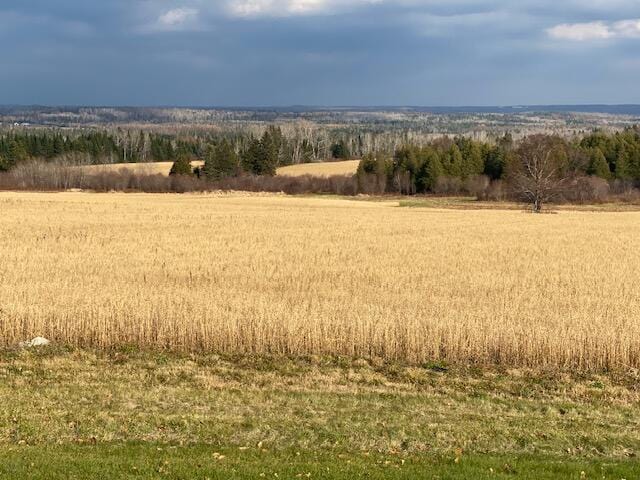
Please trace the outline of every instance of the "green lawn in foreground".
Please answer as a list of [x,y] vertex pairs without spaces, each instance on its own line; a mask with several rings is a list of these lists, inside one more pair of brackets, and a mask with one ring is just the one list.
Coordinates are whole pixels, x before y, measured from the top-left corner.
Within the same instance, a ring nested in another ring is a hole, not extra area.
[[640,480],[640,384],[635,372],[588,373],[473,366],[450,366],[442,364],[404,365],[378,359],[310,358],[192,355],[137,351],[99,352],[45,348],[40,350],[0,351],[0,479],[162,479],[307,478],[406,478],[481,479],[486,478]]
[[630,461],[564,460],[541,457],[510,457],[480,456],[440,457],[432,455],[400,455],[328,454],[324,452],[275,452],[253,448],[244,450],[234,449],[216,449],[210,446],[175,447],[147,444],[110,444],[90,446],[44,446],[40,447],[0,448],[0,478],[28,478],[33,480],[92,479],[240,479],[251,478],[292,479],[301,478],[346,479],[358,478],[379,479],[526,479],[534,480],[559,479],[635,479],[640,477],[640,464]]

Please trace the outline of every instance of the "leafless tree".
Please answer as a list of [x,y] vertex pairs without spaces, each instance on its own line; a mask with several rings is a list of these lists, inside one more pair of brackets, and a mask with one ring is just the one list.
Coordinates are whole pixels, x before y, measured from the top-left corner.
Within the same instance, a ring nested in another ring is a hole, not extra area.
[[544,205],[558,195],[570,179],[570,171],[564,142],[561,138],[544,135],[534,135],[524,139],[517,150],[509,169],[510,182],[516,193],[531,204],[535,213],[540,213]]

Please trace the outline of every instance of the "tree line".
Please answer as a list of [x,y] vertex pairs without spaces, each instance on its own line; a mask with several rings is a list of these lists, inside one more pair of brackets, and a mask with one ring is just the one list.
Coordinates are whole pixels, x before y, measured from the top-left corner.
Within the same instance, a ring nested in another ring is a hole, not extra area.
[[[336,138],[332,141],[328,132],[317,133],[312,126],[303,124],[293,126],[268,126],[261,131],[245,130],[210,133],[158,133],[117,129],[86,131],[48,129],[35,131],[17,131],[0,134],[0,171],[5,171],[22,162],[30,160],[64,160],[71,163],[88,164],[101,164],[176,161],[184,162],[195,160],[214,162],[216,158],[220,158],[220,166],[208,173],[214,177],[243,172],[260,175],[271,174],[280,166],[331,159],[345,159],[351,156],[344,139]],[[235,157],[242,161],[234,162]]]
[[[398,147],[394,152],[378,151],[363,155],[358,171],[358,177],[362,190],[377,193],[391,192],[411,195],[425,193],[447,193],[446,188],[453,188],[479,176],[484,176],[489,181],[509,180],[519,159],[523,156],[522,145],[527,145],[527,141],[516,142],[508,132],[494,142],[483,142],[459,136],[453,138],[441,137],[425,145],[406,144]],[[640,128],[636,127],[612,134],[596,131],[583,137],[569,140],[558,136],[536,135],[527,138],[548,139],[559,162],[564,165],[562,170],[577,176],[589,176],[610,180],[640,184]],[[248,174],[257,175],[274,175],[278,167],[291,164],[291,159],[287,153],[287,140],[278,127],[269,126],[260,138],[250,138],[244,149],[240,150],[226,139],[206,145],[204,154],[205,166],[196,173],[214,180]],[[354,158],[344,140],[340,140],[331,146],[332,159]],[[188,171],[188,162],[195,158],[182,157],[182,174]]]
[[75,163],[90,164],[133,163],[152,161],[174,161],[182,154],[198,156],[200,152],[199,145],[195,142],[177,139],[169,135],[141,132],[126,131],[119,129],[114,133],[100,130],[85,132],[64,132],[51,129],[32,133],[23,131],[0,135],[0,171],[5,171],[25,161],[32,160],[67,160]]
[[[596,131],[583,137],[569,140],[558,136],[532,135],[516,143],[508,133],[494,143],[480,142],[463,137],[442,138],[423,146],[402,146],[392,155],[384,153],[371,153],[364,156],[359,166],[357,175],[360,191],[371,193],[397,193],[409,195],[427,193],[458,193],[464,190],[476,194],[493,188],[505,196],[518,191],[537,198],[538,203],[557,195],[572,200],[575,195],[584,197],[596,194],[588,190],[604,189],[605,183],[621,190],[640,186],[640,128],[634,127],[612,134]],[[525,180],[538,175],[544,176],[547,193],[540,194],[541,186],[525,188]]]
[[[606,197],[608,193],[627,193],[640,187],[640,127],[632,127],[615,133],[597,131],[569,139],[558,136],[535,135],[516,141],[509,132],[493,140],[481,141],[462,136],[437,138],[427,142],[406,139],[391,150],[388,143],[363,155],[356,175],[347,182],[334,182],[343,194],[356,193],[440,194],[447,195],[466,193],[485,199],[525,199],[539,206],[554,198],[569,201],[591,201]],[[221,186],[250,184],[252,189],[259,189],[260,181],[232,180],[273,176],[279,166],[311,161],[317,153],[314,141],[304,142],[281,126],[271,125],[258,132],[237,131],[233,135],[193,134],[187,136],[122,130],[68,132],[55,130],[9,132],[0,136],[0,169],[7,170],[29,159],[69,159],[87,163],[108,163],[150,161],[174,161],[172,173],[206,180],[207,185]],[[335,159],[354,158],[372,146],[367,143],[358,144],[357,137],[336,137],[330,144],[326,154]],[[287,191],[302,191],[306,187],[299,182],[285,185]],[[204,166],[194,170],[191,165],[194,160],[204,160]],[[316,182],[312,188],[319,189],[332,184]],[[280,182],[269,182],[270,188],[277,188]]]

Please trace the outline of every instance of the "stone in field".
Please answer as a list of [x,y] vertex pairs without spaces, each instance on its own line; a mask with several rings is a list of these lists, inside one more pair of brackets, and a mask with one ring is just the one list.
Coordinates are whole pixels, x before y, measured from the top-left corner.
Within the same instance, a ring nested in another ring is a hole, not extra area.
[[45,346],[50,345],[50,341],[47,339],[43,337],[36,337],[32,339],[33,340],[22,342],[18,345],[23,348],[27,348]]

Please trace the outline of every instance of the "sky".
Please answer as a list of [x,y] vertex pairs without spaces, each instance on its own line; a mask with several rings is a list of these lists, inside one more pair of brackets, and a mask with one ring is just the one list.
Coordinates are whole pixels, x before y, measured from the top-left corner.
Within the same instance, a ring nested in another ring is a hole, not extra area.
[[640,103],[640,0],[0,0],[0,104],[174,106],[277,106],[298,105],[401,106],[468,106],[540,104]]

